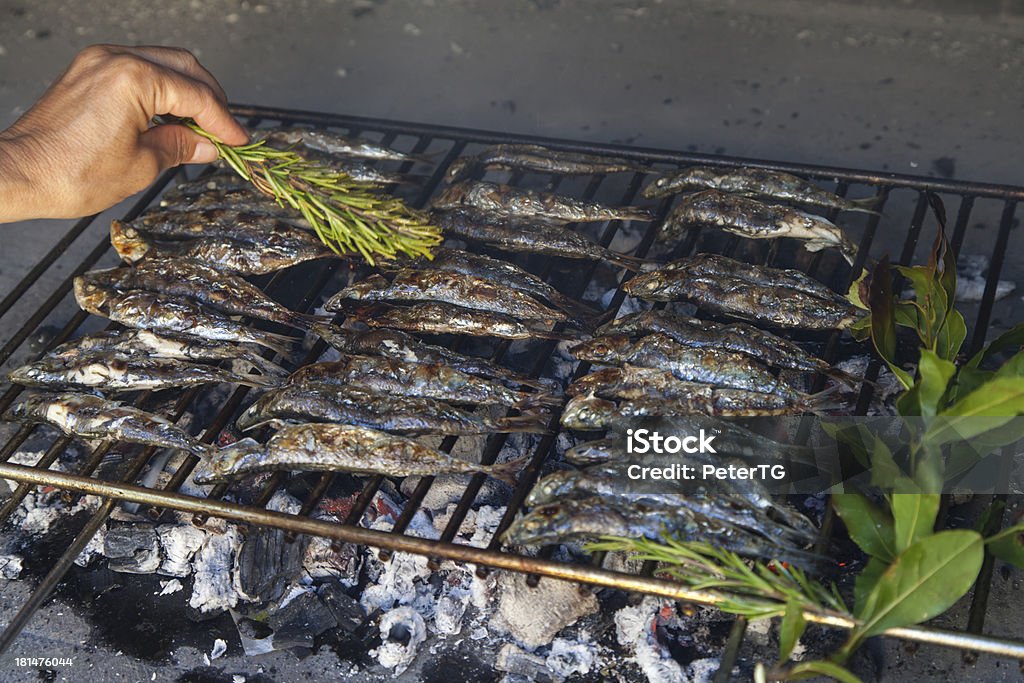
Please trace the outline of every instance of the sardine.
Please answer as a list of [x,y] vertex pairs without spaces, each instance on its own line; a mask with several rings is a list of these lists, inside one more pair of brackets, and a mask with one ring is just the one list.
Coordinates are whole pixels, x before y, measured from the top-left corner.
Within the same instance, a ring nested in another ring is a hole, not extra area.
[[549,303],[572,315],[587,317],[597,315],[597,311],[582,303],[563,294],[542,279],[510,262],[480,254],[447,247],[438,247],[433,250],[432,259],[418,258],[409,262],[409,266],[426,270],[437,270],[454,272],[498,282],[508,288],[523,292],[535,298]]
[[680,380],[768,394],[777,394],[791,400],[801,400],[803,395],[770,373],[767,367],[749,356],[715,348],[699,348],[682,346],[664,334],[654,333],[633,342],[625,335],[608,335],[584,342],[569,350],[576,359],[611,365],[627,364],[669,371]]
[[206,193],[241,192],[247,192],[259,195],[250,181],[245,180],[232,169],[221,169],[214,173],[200,177],[190,181],[185,181],[167,190],[161,198],[161,207],[166,202],[170,204]]
[[82,277],[85,281],[122,290],[144,290],[193,300],[229,315],[246,316],[280,323],[303,329],[325,319],[315,316],[294,312],[270,298],[259,288],[239,276],[218,270],[202,262],[186,259],[144,259],[133,267],[121,267],[87,272]]
[[536,320],[551,324],[567,320],[566,313],[548,307],[524,292],[506,287],[497,282],[470,275],[449,271],[403,269],[396,272],[390,283],[383,275],[375,274],[338,292],[325,305],[325,309],[333,311],[344,310],[351,307],[348,301],[381,301],[410,302],[435,301],[508,316],[520,320]]
[[377,355],[415,363],[441,364],[466,373],[499,380],[508,384],[550,390],[554,382],[544,379],[532,379],[484,358],[461,354],[444,347],[424,343],[413,336],[398,330],[386,329],[355,330],[324,324],[313,326],[312,330],[331,346],[344,354],[351,355]]
[[58,394],[38,394],[25,398],[13,407],[5,418],[48,423],[57,426],[67,435],[90,439],[113,440],[184,450],[202,457],[210,453],[214,447],[200,442],[163,417],[90,394],[62,393]]
[[713,385],[679,380],[668,370],[627,365],[621,368],[606,368],[598,370],[576,380],[565,390],[568,396],[592,395],[620,401],[619,409],[625,415],[685,415],[700,414],[716,416],[743,416],[792,415],[812,412],[817,408],[814,400],[772,393],[717,387]]
[[810,354],[797,344],[768,332],[744,323],[724,324],[693,318],[662,309],[633,313],[611,321],[596,330],[596,335],[625,334],[638,338],[653,333],[661,333],[686,346],[717,348],[744,354],[757,359],[770,366],[811,372],[828,372],[832,369],[825,361]]
[[544,173],[567,175],[584,175],[614,173],[627,171],[642,172],[648,169],[639,163],[624,159],[599,155],[563,151],[530,144],[499,144],[491,147],[476,155],[461,157],[453,162],[446,172],[447,182],[454,182],[464,176],[467,171],[475,167],[530,171]]
[[268,216],[308,229],[309,225],[298,210],[287,204],[281,203],[250,186],[246,187],[201,192],[193,194],[170,194],[163,197],[158,205],[163,211],[184,214],[213,210],[220,211],[228,211],[242,209],[247,212]]
[[324,244],[260,244],[240,241],[224,237],[203,237],[189,240],[159,241],[151,239],[133,228],[114,220],[111,225],[111,242],[120,257],[128,263],[135,263],[146,257],[156,259],[176,258],[193,259],[218,269],[245,275],[267,274],[304,262],[325,258],[333,258],[339,256]]
[[447,187],[432,203],[433,208],[442,210],[468,207],[482,211],[515,217],[545,220],[551,222],[572,223],[619,220],[628,221],[651,221],[654,215],[648,210],[636,207],[612,207],[556,194],[479,181],[465,181]]
[[808,409],[796,408],[784,398],[777,395],[738,390],[724,389],[716,390],[705,385],[705,390],[684,396],[674,396],[670,398],[644,396],[613,401],[600,398],[592,394],[575,395],[568,403],[562,416],[562,425],[568,429],[587,430],[597,430],[609,427],[609,422],[593,422],[573,421],[575,416],[583,415],[578,404],[585,403],[592,415],[608,415],[615,412],[617,420],[629,419],[686,417],[703,415],[717,417],[755,417],[802,414]]
[[376,356],[348,356],[341,360],[316,363],[301,367],[288,378],[288,385],[329,384],[339,386],[349,386],[379,393],[437,399],[457,404],[500,405],[521,409],[555,406],[561,401],[557,397],[544,393],[529,393],[509,388],[499,382],[461,372],[443,365],[412,363]]
[[566,462],[579,466],[583,466],[607,462],[620,459],[624,460],[630,458],[626,445],[625,439],[618,437],[608,437],[601,439],[593,440],[577,444],[565,451],[564,458]]
[[282,378],[264,375],[242,375],[212,366],[165,358],[149,358],[122,355],[110,352],[100,352],[95,354],[80,356],[70,360],[48,357],[13,370],[9,376],[11,382],[26,386],[53,389],[78,389],[114,392],[141,390],[157,390],[175,387],[185,387],[216,383],[227,383],[255,387],[277,387]]
[[122,330],[101,332],[64,343],[47,354],[48,358],[58,358],[66,361],[101,352],[111,352],[127,356],[140,356],[201,361],[215,361],[240,360],[253,366],[263,374],[272,375],[287,375],[288,371],[262,356],[251,348],[235,342],[210,340],[184,335],[159,334],[151,330],[127,328]]
[[436,434],[453,435],[486,434],[500,432],[521,432],[544,433],[545,429],[536,415],[495,418],[462,410],[435,399],[391,395],[336,385],[299,384],[287,386],[264,394],[237,419],[236,426],[243,431],[271,422],[277,424],[320,422],[348,424],[408,435]]
[[840,227],[824,218],[785,206],[763,203],[757,200],[713,190],[706,190],[683,198],[674,208],[662,224],[659,233],[661,238],[672,239],[680,237],[684,229],[693,225],[717,227],[727,232],[751,239],[771,239],[786,237],[802,240],[806,251],[815,252],[827,247],[838,248],[845,260],[852,265],[856,256],[857,249]]
[[831,193],[804,179],[784,172],[753,168],[722,168],[697,166],[670,173],[658,178],[640,193],[646,198],[659,198],[690,190],[711,189],[742,195],[783,200],[799,204],[870,213],[877,213],[874,209],[878,201],[878,197],[850,200]]
[[262,245],[322,245],[318,236],[306,227],[305,219],[300,216],[292,221],[246,209],[211,209],[192,211],[161,210],[148,212],[126,224],[152,238],[166,240],[185,240],[212,237],[219,237]]
[[719,256],[702,255],[678,261],[654,271],[640,275],[623,284],[623,289],[632,296],[651,301],[689,301],[710,312],[776,327],[812,330],[845,329],[863,314],[836,293],[798,271],[753,266]]
[[439,302],[426,302],[410,306],[382,308],[378,307],[365,307],[353,311],[354,318],[372,327],[389,328],[431,334],[460,334],[476,336],[489,336],[508,339],[564,339],[565,335],[530,326],[534,321],[522,322],[505,315],[470,309]]
[[196,336],[204,339],[258,344],[287,355],[292,338],[250,328],[191,300],[137,290],[121,291],[97,285],[80,276],[74,280],[75,297],[80,307],[87,312],[104,317],[129,327]]
[[606,261],[616,266],[635,271],[640,271],[644,261],[605,248],[561,225],[537,220],[516,219],[470,210],[458,210],[432,213],[433,222],[446,234],[470,241],[482,243],[510,252],[534,253],[564,258]]
[[484,473],[513,485],[523,461],[514,461],[493,465],[484,465],[468,462],[429,447],[412,439],[358,426],[327,424],[304,424],[286,426],[273,435],[264,446],[251,439],[243,439],[213,454],[194,474],[195,483],[204,484],[226,481],[237,477],[270,471],[338,471],[399,477],[448,473]]
[[312,150],[328,154],[369,159],[401,161],[415,161],[424,160],[422,156],[398,151],[366,140],[346,137],[329,131],[300,128],[288,128],[284,129],[256,130],[251,131],[254,140],[266,139],[269,145],[276,147],[300,145]]

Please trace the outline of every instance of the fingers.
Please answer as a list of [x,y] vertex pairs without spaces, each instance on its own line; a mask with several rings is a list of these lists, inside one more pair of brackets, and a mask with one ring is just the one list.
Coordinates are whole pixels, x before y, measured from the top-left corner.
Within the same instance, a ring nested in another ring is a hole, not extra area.
[[141,147],[153,156],[158,166],[162,170],[186,163],[211,163],[217,159],[218,154],[216,148],[206,139],[184,126],[172,124],[154,126],[140,137]]
[[135,55],[157,64],[180,72],[186,75],[201,81],[211,88],[222,103],[227,104],[227,96],[220,84],[216,79],[198,60],[190,51],[180,48],[156,46],[138,46],[122,48],[126,53]]
[[248,141],[248,137],[241,125],[234,119],[223,104],[207,84],[173,70],[161,69],[154,75],[151,83],[143,83],[139,86],[150,117],[160,114],[171,114],[176,116],[193,118],[202,128],[229,144],[236,145],[243,144]]

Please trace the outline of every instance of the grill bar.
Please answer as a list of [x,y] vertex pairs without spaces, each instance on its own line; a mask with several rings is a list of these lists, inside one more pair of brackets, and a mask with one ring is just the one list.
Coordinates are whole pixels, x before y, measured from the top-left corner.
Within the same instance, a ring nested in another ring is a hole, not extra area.
[[[389,552],[409,552],[473,563],[482,571],[492,567],[656,594],[700,604],[715,604],[717,597],[651,577],[654,567],[649,562],[638,577],[602,569],[599,556],[589,565],[550,561],[547,550],[532,558],[503,548],[500,539],[554,450],[555,435],[542,436],[519,480],[500,524],[487,549],[475,548],[455,542],[458,530],[479,495],[485,476],[472,475],[458,500],[453,515],[438,541],[411,537],[404,533],[434,481],[424,477],[406,502],[392,531],[377,532],[358,526],[363,514],[385,477],[373,477],[366,482],[344,524],[309,518],[339,475],[325,474],[312,481],[297,517],[262,509],[287,478],[283,473],[269,478],[252,505],[242,506],[218,500],[228,487],[218,487],[211,498],[199,499],[178,492],[198,461],[190,457],[161,491],[132,484],[148,459],[145,451],[132,461],[119,482],[101,480],[93,475],[106,451],[96,448],[75,476],[45,469],[66,448],[66,438],[55,438],[42,465],[27,467],[5,463],[35,428],[22,426],[0,448],[0,476],[18,481],[23,492],[40,483],[108,498],[18,616],[0,641],[4,648],[61,579],[80,550],[103,523],[117,498],[151,506],[151,515],[167,509],[191,512],[200,520],[212,515],[236,521],[277,526],[292,534],[311,533],[342,542],[361,543]],[[517,142],[543,144],[558,149],[613,155],[672,167],[695,163],[724,166],[751,166],[786,171],[835,183],[838,194],[868,186],[884,205],[893,192],[918,195],[899,262],[911,262],[927,216],[927,191],[961,197],[951,241],[956,252],[963,245],[979,204],[1002,201],[1002,211],[984,295],[971,344],[981,345],[994,312],[995,290],[1022,188],[791,164],[575,142],[354,117],[238,106],[235,115],[344,128],[353,136],[363,131],[382,134],[384,145],[412,136],[414,153],[441,146],[440,161],[426,177],[411,203],[422,206],[436,191],[449,164],[472,145]],[[1024,643],[973,635],[919,628],[892,630],[889,635],[925,642],[1024,658]],[[110,248],[105,238],[0,349],[0,362],[6,362],[67,297],[74,276],[93,266]],[[81,236],[90,223],[83,218],[32,269],[0,305],[0,321],[12,311],[14,300],[30,290],[56,261],[61,249]],[[598,263],[586,263],[567,275],[557,267],[561,259],[532,259],[530,270],[546,278],[558,276],[558,288],[570,295],[581,295],[599,268]],[[853,269],[841,266],[818,276],[842,291],[866,263],[878,232],[880,216],[867,216],[860,232],[860,251]],[[777,242],[765,245],[731,237],[724,241],[724,254],[742,249],[748,260],[774,265],[790,255]],[[203,440],[212,443],[243,406],[249,389],[238,388],[220,405],[203,432]],[[339,270],[337,262],[304,269],[312,286],[301,301],[288,304],[297,310],[307,310]],[[650,226],[634,253],[643,257],[653,245],[657,228],[673,202],[667,198],[657,206],[658,217]],[[821,272],[834,257],[797,251],[796,264],[809,273]],[[676,247],[673,257],[685,255],[704,243],[705,232],[691,228]],[[137,216],[173,178],[169,172],[134,205],[126,218]],[[78,311],[49,344],[50,348],[70,338],[88,316]],[[508,435],[493,435],[486,441],[482,462],[494,462],[500,455]],[[541,374],[555,348],[555,341],[535,342],[537,360],[532,374]],[[646,172],[632,175],[619,202],[629,204],[645,181]],[[723,655],[723,667],[741,641],[744,627],[739,619]],[[601,230],[599,242],[607,247],[615,237],[621,224],[611,221]],[[809,615],[809,620],[841,628],[851,626],[833,615]],[[838,354],[840,334],[826,340],[824,357],[831,362]],[[592,176],[580,196],[595,197],[605,179]],[[283,296],[287,275],[278,273],[265,286]],[[0,409],[7,409],[22,390],[11,386],[0,398]],[[198,395],[197,390],[183,393],[177,409],[179,417]],[[607,310],[618,310],[625,297],[621,287],[613,294]],[[511,345],[500,341],[491,357],[501,362]],[[318,341],[303,363],[317,359],[326,346]],[[857,407],[862,411],[870,398],[870,385],[865,385]],[[868,369],[869,380],[877,377],[881,365],[874,361]],[[17,506],[9,502],[0,511],[0,521]],[[557,189],[563,178],[548,179],[547,189]],[[575,375],[587,372],[588,365],[581,362]],[[524,176],[513,173],[511,183],[518,184]],[[985,612],[983,597],[975,611]],[[409,172],[413,165],[405,163],[400,172]],[[622,282],[633,274],[621,270]],[[558,427],[556,414],[550,426]],[[981,623],[973,616],[971,627]]]

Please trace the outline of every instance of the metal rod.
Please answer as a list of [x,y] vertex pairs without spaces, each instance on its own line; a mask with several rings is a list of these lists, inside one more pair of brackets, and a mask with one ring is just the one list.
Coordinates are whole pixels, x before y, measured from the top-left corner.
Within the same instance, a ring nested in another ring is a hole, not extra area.
[[[712,592],[691,590],[680,584],[661,579],[638,576],[591,566],[570,564],[511,554],[459,544],[447,544],[417,537],[393,535],[387,532],[345,525],[225,502],[202,499],[177,493],[159,492],[126,483],[101,481],[91,478],[7,463],[0,465],[0,478],[79,491],[111,499],[118,499],[222,518],[229,521],[273,527],[300,534],[309,534],[372,547],[391,547],[397,551],[425,555],[437,555],[448,559],[525,573],[535,573],[564,580],[613,587],[629,591],[652,594],[709,606],[721,604],[723,597]],[[913,641],[935,644],[1024,659],[1024,642],[920,627],[887,629],[883,634]],[[841,614],[805,613],[806,619],[811,622],[842,629],[852,629],[857,623]],[[136,462],[134,468],[140,471],[144,463]]]

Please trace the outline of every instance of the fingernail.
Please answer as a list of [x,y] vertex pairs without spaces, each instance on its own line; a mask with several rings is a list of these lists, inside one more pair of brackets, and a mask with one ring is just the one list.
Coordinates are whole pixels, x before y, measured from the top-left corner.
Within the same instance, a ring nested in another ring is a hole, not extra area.
[[187,163],[210,163],[216,160],[218,156],[217,148],[210,142],[205,139],[197,142],[192,158]]

